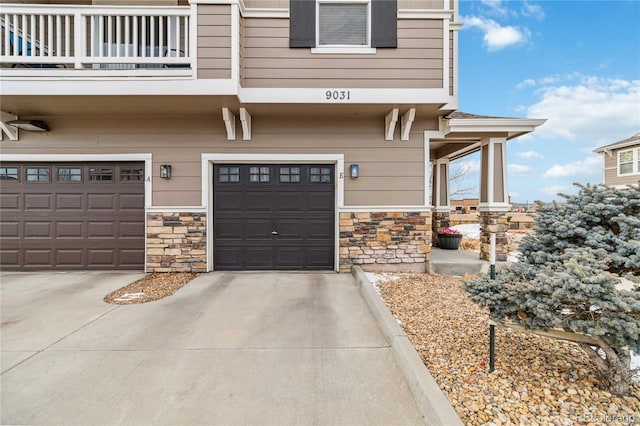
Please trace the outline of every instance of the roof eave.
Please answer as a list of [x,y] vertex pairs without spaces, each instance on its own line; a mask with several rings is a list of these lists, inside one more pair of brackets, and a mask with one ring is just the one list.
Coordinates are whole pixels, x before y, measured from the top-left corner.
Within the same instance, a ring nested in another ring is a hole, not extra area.
[[496,118],[453,118],[444,120],[444,134],[455,133],[477,133],[479,137],[483,133],[505,133],[508,140],[532,132],[547,121],[546,119]]

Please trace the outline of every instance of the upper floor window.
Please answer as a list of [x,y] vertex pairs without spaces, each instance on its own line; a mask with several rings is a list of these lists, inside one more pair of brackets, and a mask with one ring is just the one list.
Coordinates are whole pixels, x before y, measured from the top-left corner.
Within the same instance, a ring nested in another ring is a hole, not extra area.
[[312,53],[375,53],[375,48],[397,48],[397,0],[290,0],[289,43],[290,48],[312,48]]
[[618,152],[618,175],[621,176],[623,175],[640,174],[640,147],[635,149],[627,150]]
[[339,1],[319,0],[317,4],[317,46],[321,47],[325,46],[346,47],[370,47],[369,27],[370,25],[369,1]]

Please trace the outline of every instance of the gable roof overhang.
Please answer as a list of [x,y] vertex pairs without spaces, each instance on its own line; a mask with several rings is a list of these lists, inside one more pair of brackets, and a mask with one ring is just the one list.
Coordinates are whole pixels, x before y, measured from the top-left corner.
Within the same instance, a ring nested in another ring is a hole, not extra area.
[[497,137],[509,140],[532,132],[538,127],[545,123],[547,119],[516,118],[484,116],[456,111],[440,119],[440,127],[442,138],[435,138],[430,141],[430,146],[435,158],[447,158],[452,161],[478,151],[481,145],[481,140],[490,137]]
[[639,132],[629,138],[600,147],[593,150],[593,152],[598,153],[605,153],[610,156],[614,150],[630,147],[631,146],[640,145],[640,132]]

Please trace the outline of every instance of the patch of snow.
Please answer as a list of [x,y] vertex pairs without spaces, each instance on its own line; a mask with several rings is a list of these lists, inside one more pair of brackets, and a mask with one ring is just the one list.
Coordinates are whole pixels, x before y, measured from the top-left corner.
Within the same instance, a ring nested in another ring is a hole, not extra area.
[[637,381],[635,382],[640,382],[640,354],[637,354],[633,352],[631,352],[631,369],[637,369],[637,370],[632,380]]
[[479,240],[480,238],[480,223],[473,223],[471,224],[463,224],[452,226],[451,225],[451,229],[457,230],[462,234],[464,238]]
[[378,293],[380,295],[380,290],[378,284],[380,282],[395,280],[399,279],[400,276],[393,274],[384,273],[380,273],[364,272],[367,278],[372,284]]
[[519,251],[513,251],[507,254],[507,261],[513,263],[521,262],[520,261],[520,260],[522,253]]
[[571,315],[575,312],[574,311],[570,309],[565,308],[561,310],[561,314],[564,315]]
[[136,293],[126,293],[119,297],[113,300],[116,301],[121,301],[119,302],[125,301],[129,301],[137,299],[144,296],[144,292],[140,292]]

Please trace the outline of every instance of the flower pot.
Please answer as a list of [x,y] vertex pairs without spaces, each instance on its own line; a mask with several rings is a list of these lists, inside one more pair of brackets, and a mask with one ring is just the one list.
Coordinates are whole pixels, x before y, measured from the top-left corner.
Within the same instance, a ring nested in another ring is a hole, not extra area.
[[438,233],[438,245],[441,249],[445,249],[458,250],[459,246],[462,239],[462,234],[446,234]]

